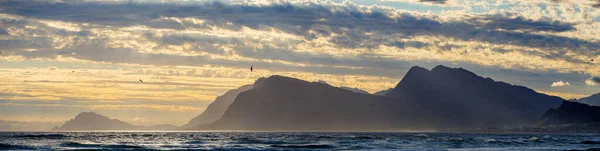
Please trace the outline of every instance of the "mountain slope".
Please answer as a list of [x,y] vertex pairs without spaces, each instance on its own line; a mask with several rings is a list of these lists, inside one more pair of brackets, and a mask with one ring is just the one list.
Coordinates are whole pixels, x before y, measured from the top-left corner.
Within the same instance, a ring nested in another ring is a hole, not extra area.
[[540,126],[562,125],[569,124],[583,124],[596,123],[600,123],[600,107],[596,106],[592,106],[575,102],[565,101],[559,108],[555,109],[550,109],[546,112],[544,114],[540,119],[540,121],[535,125]]
[[[370,93],[364,90],[358,88],[354,88],[343,86],[338,87],[342,89],[343,89],[357,93],[366,94],[370,94]],[[327,81],[320,80],[319,79],[316,83],[324,84],[327,85],[331,85],[326,82]]]
[[354,92],[355,93],[368,94],[370,93],[366,91],[358,88],[353,88],[342,86],[339,87],[339,88]]
[[198,116],[190,120],[186,125],[182,126],[183,128],[187,128],[189,127],[207,123],[210,123],[215,121],[219,119],[238,95],[239,93],[247,91],[251,89],[252,89],[253,85],[245,85],[235,89],[231,90],[222,95],[217,97],[214,102],[213,102],[208,106],[207,107],[205,111]]
[[386,96],[385,95],[393,90],[393,88],[390,88],[388,89],[376,92],[375,91],[374,95]]
[[497,82],[489,78],[483,78],[471,72],[461,68],[450,68],[443,66],[436,66],[430,71],[420,67],[412,67],[402,80],[393,90],[386,94],[386,96],[397,98],[404,101],[409,101],[413,104],[419,104],[430,110],[427,114],[433,117],[445,117],[439,119],[442,123],[446,123],[453,127],[463,127],[482,128],[490,126],[504,128],[518,126],[526,126],[537,120],[548,108],[557,108],[564,99],[539,93],[525,87],[512,85],[502,82]]
[[594,106],[600,106],[600,93],[596,94],[594,94],[590,96],[578,99],[577,101],[576,99],[577,102],[586,104]]

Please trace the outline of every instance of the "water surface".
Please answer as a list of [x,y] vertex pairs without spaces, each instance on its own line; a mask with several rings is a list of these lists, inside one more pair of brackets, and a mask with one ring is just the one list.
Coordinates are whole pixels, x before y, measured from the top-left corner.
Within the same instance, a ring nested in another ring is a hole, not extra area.
[[358,150],[381,149],[408,150],[591,150],[600,148],[600,134],[494,134],[472,133],[347,133],[337,132],[333,133],[323,132],[0,132],[0,149],[46,150],[51,149],[63,150],[67,149],[93,149],[134,150],[140,149],[149,150],[187,150],[191,149],[208,150],[216,149],[239,150],[289,150],[293,149],[308,150]]

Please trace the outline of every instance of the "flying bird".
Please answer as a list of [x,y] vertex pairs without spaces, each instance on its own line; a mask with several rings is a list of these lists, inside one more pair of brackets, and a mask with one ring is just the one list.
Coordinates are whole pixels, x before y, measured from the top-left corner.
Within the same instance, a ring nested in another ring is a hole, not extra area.
[[144,82],[140,79],[138,80],[142,83]]
[[250,67],[251,73],[253,70],[253,66]]

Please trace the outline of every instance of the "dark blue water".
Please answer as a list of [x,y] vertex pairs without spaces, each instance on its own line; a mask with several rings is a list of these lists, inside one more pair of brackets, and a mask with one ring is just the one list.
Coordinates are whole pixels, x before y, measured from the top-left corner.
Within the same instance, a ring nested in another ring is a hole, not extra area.
[[139,150],[187,150],[191,149],[208,150],[217,149],[236,150],[360,150],[381,149],[404,150],[592,150],[600,148],[600,134],[487,134],[465,133],[336,133],[314,132],[291,133],[267,132],[0,132],[0,150],[58,150],[81,149]]

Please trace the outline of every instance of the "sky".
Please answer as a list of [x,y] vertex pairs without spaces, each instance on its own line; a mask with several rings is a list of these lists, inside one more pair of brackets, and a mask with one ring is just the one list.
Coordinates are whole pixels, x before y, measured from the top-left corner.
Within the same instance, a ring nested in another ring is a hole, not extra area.
[[[0,98],[0,120],[50,123],[69,120],[80,112],[92,111],[137,125],[174,124],[181,125],[200,113],[218,96],[231,89],[252,83],[258,78],[277,74],[312,81],[322,80],[334,86],[356,87],[372,93],[394,87],[412,66],[431,68],[437,65],[465,68],[481,76],[531,88],[539,92],[562,97],[566,99],[579,98],[600,92],[600,0],[360,0],[348,1],[298,0],[235,0],[223,1],[181,0],[177,1],[157,0],[38,0],[24,1],[0,0]],[[254,66],[255,71],[249,72],[249,66]]]

